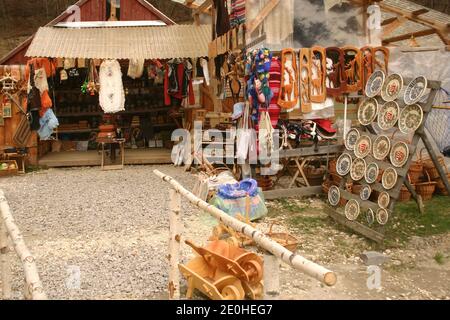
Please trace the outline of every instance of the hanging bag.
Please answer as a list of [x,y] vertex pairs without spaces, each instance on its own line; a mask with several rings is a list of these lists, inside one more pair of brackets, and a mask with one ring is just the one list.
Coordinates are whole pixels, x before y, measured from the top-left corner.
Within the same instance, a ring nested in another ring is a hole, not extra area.
[[243,120],[243,126],[240,131],[239,129],[237,135],[237,149],[236,156],[239,162],[244,162],[250,157],[256,153],[256,136],[253,130],[249,125],[249,109],[250,107],[248,103],[246,103]]

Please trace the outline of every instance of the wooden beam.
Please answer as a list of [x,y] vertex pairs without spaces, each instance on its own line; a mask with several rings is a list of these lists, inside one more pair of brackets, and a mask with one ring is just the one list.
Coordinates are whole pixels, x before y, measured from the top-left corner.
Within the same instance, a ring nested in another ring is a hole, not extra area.
[[401,35],[389,38],[383,40],[383,44],[389,44],[389,43],[401,41],[410,39],[411,37],[415,37],[415,38],[429,35],[434,34],[437,32],[435,29],[426,29],[416,32],[414,32]]
[[412,15],[417,16],[422,15],[420,14],[424,14],[428,12],[429,12],[429,10],[425,8],[421,8],[423,9],[419,9],[412,12]]
[[390,24],[395,21],[398,20],[398,17],[392,17],[387,19],[386,19],[381,22],[381,26],[384,26]]
[[206,12],[213,4],[213,0],[205,0],[202,4],[195,9],[194,14],[195,15],[200,15],[202,13]]
[[403,25],[406,20],[405,18],[399,17],[387,25],[383,27],[382,36],[382,38],[385,38],[393,32],[402,25]]
[[275,8],[280,2],[282,0],[270,0],[261,11],[253,20],[249,22],[247,26],[247,30],[248,34],[254,33],[253,32]]

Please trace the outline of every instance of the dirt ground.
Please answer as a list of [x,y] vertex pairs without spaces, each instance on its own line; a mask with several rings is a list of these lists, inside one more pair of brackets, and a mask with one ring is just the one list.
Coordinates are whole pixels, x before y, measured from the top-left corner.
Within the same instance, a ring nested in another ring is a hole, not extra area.
[[[158,169],[173,176],[188,189],[192,189],[195,179],[193,175],[173,166],[127,167],[123,171],[103,172],[96,168],[53,169],[0,180],[0,188],[4,190],[16,221],[31,252],[35,255],[38,269],[45,289],[50,299],[167,299],[168,197],[169,186],[155,177],[152,171]],[[279,220],[273,231],[288,231],[299,239],[298,253],[336,272],[339,282],[333,287],[329,288],[286,265],[281,266],[281,299],[450,299],[450,232],[450,212],[447,198],[441,197],[429,205],[430,212],[422,218],[416,216],[414,204],[399,207],[401,215],[393,223],[392,236],[389,245],[381,247],[341,228],[323,212],[324,202],[320,199],[290,199],[268,202],[269,216],[257,224],[257,228],[267,232],[270,220]],[[207,214],[191,206],[183,200],[183,237],[199,245],[205,244],[217,222]],[[381,289],[369,290],[367,286],[369,275],[358,255],[367,250],[383,252],[391,259],[382,266]],[[14,253],[10,253],[13,264],[13,280],[14,299],[22,299],[23,272]],[[69,266],[79,267],[81,272],[80,286],[74,289],[67,286]],[[182,245],[182,264],[193,256],[192,248]],[[402,233],[410,233],[412,237],[404,237]],[[182,293],[187,289],[183,280]],[[205,299],[198,294],[197,299]]]

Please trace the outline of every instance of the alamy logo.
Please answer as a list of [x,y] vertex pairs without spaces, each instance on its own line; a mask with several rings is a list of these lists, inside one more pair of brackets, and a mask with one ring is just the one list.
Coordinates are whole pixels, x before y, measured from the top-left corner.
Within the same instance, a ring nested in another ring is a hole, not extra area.
[[66,13],[70,14],[71,15],[67,18],[66,22],[81,22],[81,11],[80,7],[76,5],[71,5],[73,6],[68,7],[66,11]]
[[381,289],[381,268],[378,266],[369,266],[367,269],[367,274],[368,272],[369,276],[367,280],[367,288],[370,290],[376,290]]
[[381,30],[381,10],[379,6],[377,5],[371,5],[367,8],[367,12],[369,16],[369,17],[367,21],[367,26],[369,30]]
[[72,290],[79,290],[81,287],[81,271],[79,266],[68,266],[67,270],[66,287],[67,289]]

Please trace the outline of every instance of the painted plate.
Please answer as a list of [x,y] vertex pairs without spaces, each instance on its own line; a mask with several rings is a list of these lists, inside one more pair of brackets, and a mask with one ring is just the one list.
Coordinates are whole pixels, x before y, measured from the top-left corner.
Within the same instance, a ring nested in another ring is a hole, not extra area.
[[401,75],[397,74],[390,74],[386,79],[383,85],[381,93],[382,99],[386,101],[386,102],[390,102],[396,100],[399,96],[403,88],[403,79]]
[[360,213],[360,207],[359,202],[353,199],[348,201],[345,207],[345,215],[349,221],[355,221],[358,217]]
[[372,184],[375,183],[378,177],[379,173],[379,168],[377,164],[375,163],[371,163],[367,165],[367,167],[365,175],[365,179],[368,184]]
[[398,177],[397,171],[393,168],[389,168],[385,170],[382,177],[382,183],[383,187],[387,190],[390,190],[395,187],[396,183],[397,183]]
[[405,103],[408,105],[412,105],[420,101],[421,99],[424,95],[427,89],[427,80],[424,76],[419,76],[411,81],[407,87],[405,91],[404,98]]
[[366,96],[372,98],[380,94],[381,91],[386,77],[384,72],[380,70],[378,70],[373,73],[372,74],[369,78],[366,85],[365,92]]
[[354,160],[351,166],[350,172],[352,180],[357,181],[363,179],[366,171],[366,162],[362,159],[358,158]]
[[385,192],[381,192],[378,198],[378,204],[381,208],[386,209],[387,209],[390,203],[390,197],[389,193]]
[[357,140],[360,138],[360,134],[358,130],[354,128],[355,129],[351,129],[347,134],[345,141],[345,145],[346,149],[350,151],[354,151]]
[[329,202],[332,206],[336,206],[339,204],[340,200],[340,191],[338,187],[336,186],[331,186],[328,193],[328,198]]
[[372,142],[369,136],[363,135],[357,140],[355,148],[355,154],[357,158],[363,159],[369,155],[371,151],[372,147]]
[[381,225],[386,225],[389,219],[389,215],[387,210],[382,208],[379,208],[376,215],[377,222]]
[[364,185],[361,189],[360,194],[360,198],[364,201],[365,201],[369,200],[370,196],[371,196],[372,190],[370,186],[366,185]]
[[344,176],[348,174],[350,171],[352,164],[352,158],[349,154],[345,153],[344,153],[338,158],[336,166],[337,173],[341,176]]
[[377,116],[378,112],[378,104],[377,100],[373,98],[371,98],[364,100],[360,105],[358,111],[358,119],[361,124],[361,125],[366,126],[370,125],[373,121],[374,122]]
[[408,160],[409,156],[409,148],[407,144],[403,142],[398,142],[393,145],[393,146],[390,153],[390,160],[391,162],[394,167],[401,168],[405,165]]
[[423,119],[423,109],[419,105],[415,104],[411,105],[405,107],[400,114],[399,124],[399,128],[401,132],[405,134],[409,134],[414,132],[421,126]]
[[391,144],[390,140],[387,136],[383,135],[381,135],[374,141],[373,146],[373,150],[372,150],[374,158],[380,161],[383,161],[389,154],[391,148]]
[[372,226],[375,221],[375,215],[373,210],[369,208],[366,212],[366,217],[367,223]]
[[379,127],[383,130],[388,130],[394,127],[398,120],[400,115],[400,109],[398,104],[394,101],[390,102],[388,102],[382,106],[381,106],[378,118],[378,123]]

